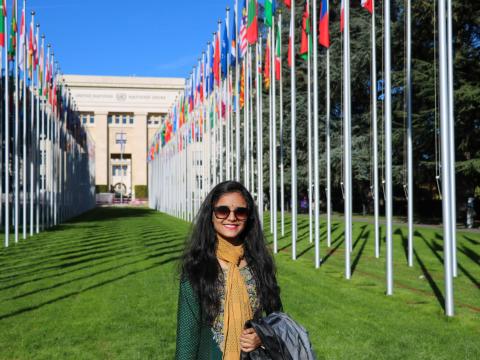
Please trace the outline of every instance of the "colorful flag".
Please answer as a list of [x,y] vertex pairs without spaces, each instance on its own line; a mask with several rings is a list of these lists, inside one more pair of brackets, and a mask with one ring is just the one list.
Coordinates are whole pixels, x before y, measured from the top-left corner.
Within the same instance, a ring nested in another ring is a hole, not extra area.
[[344,0],[341,0],[341,5],[340,22],[340,31],[343,32],[344,28]]
[[228,68],[228,64],[229,44],[229,38],[227,22],[225,22],[222,36],[221,49],[221,66],[222,78],[226,77]]
[[38,49],[39,43],[39,26],[37,26],[36,36],[35,38],[33,52],[34,50],[34,67],[33,65],[34,70],[36,70],[39,63],[39,53]]
[[232,27],[232,31],[230,47],[230,65],[235,67],[236,61],[237,39],[237,33],[236,35],[237,29],[237,25],[236,27],[237,21],[237,0],[236,1],[234,11],[234,15]]
[[275,64],[275,76],[278,81],[281,77],[281,28],[279,24],[277,27],[277,36],[276,43]]
[[19,64],[18,64],[20,68],[24,68],[25,64],[25,51],[26,53],[25,44],[26,35],[25,37],[26,30],[25,27],[25,8],[23,8],[22,11],[20,27],[20,38],[19,59]]
[[40,50],[39,59],[39,65],[38,70],[39,70],[38,74],[39,90],[39,96],[43,95],[44,85],[44,70],[45,66],[44,53],[44,38],[42,38],[42,42]]
[[32,15],[29,32],[28,49],[28,64],[29,76],[32,80],[33,76],[34,60],[34,48],[35,47],[34,42],[35,41],[34,36],[34,19]]
[[258,36],[258,17],[257,15],[258,5],[256,0],[249,0],[248,14],[247,25],[247,40],[249,44],[254,44],[257,42]]
[[217,33],[215,37],[214,61],[214,66],[213,71],[215,80],[218,86],[220,83],[220,38],[219,40],[220,34]]
[[0,47],[5,47],[5,19],[7,15],[6,0],[3,0],[2,5],[2,10],[0,14]]
[[17,18],[16,20],[17,12],[17,0],[14,0],[13,3],[12,10],[11,29],[9,37],[9,41],[8,58],[11,62],[15,59],[16,45],[17,45],[16,40],[18,28],[17,27]]
[[242,108],[244,107],[245,99],[245,65],[243,62],[241,71],[240,88],[240,96],[239,100],[240,104],[240,108]]
[[264,78],[264,82],[266,90],[268,90],[270,86],[270,60],[271,56],[270,47],[270,36],[267,36],[267,42],[265,52],[264,68],[263,70]]
[[329,17],[328,0],[321,0],[320,9],[319,32],[318,38],[319,44],[327,48],[330,46],[329,31]]
[[308,1],[305,1],[305,7],[302,19],[302,31],[301,38],[300,55],[302,59],[307,60],[310,46],[309,45],[311,30],[309,15]]
[[265,25],[269,27],[271,27],[273,23],[273,17],[275,13],[275,0],[265,0],[264,11]]
[[291,0],[285,0],[284,2],[286,7],[290,9],[291,7]]
[[246,9],[244,6],[242,13],[241,23],[240,28],[240,54],[241,58],[244,58],[247,50],[248,45],[247,34],[247,24]]
[[361,0],[361,6],[367,10],[372,14],[373,12],[373,0]]

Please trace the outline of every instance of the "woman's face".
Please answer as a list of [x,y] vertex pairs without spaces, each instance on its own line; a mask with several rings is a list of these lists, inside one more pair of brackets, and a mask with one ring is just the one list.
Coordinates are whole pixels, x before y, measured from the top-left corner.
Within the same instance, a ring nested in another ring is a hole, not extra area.
[[[236,240],[245,228],[246,224],[245,214],[245,210],[247,207],[247,203],[242,194],[235,192],[227,193],[221,196],[218,201],[214,205],[214,212],[212,215],[212,220],[214,228],[218,236],[220,236],[224,239],[233,241]],[[230,211],[229,215],[225,217],[227,213],[225,207],[227,207]],[[237,210],[237,217],[234,210],[235,210]]]

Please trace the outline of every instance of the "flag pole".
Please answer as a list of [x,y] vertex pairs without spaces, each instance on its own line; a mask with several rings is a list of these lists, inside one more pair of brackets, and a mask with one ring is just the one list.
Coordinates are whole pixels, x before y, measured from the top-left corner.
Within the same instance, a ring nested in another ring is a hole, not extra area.
[[[225,116],[226,124],[225,139],[226,171],[226,180],[231,180],[232,176],[231,175],[231,141],[230,143],[231,137],[230,135],[231,131],[230,104],[230,88],[229,84],[230,74],[230,52],[228,51],[226,53],[227,70],[225,82],[224,87],[225,85],[226,91],[224,92],[226,109],[225,110]],[[226,49],[228,50],[229,32],[229,23],[230,9],[227,5],[226,10],[226,30],[227,40]]]
[[448,52],[448,38],[446,26],[447,17],[446,12],[445,0],[438,0],[438,17],[439,21],[438,30],[440,78],[440,110],[441,130],[442,178],[442,195],[443,199],[442,203],[443,213],[444,241],[444,270],[445,292],[445,312],[447,316],[454,316],[454,310],[453,287],[452,254],[452,213],[450,209],[452,202],[450,168],[450,155],[449,132],[451,119],[450,117],[451,113],[449,107],[449,96]]
[[5,238],[5,247],[9,247],[10,219],[10,202],[9,163],[10,145],[9,147],[10,137],[9,129],[10,117],[10,112],[9,105],[10,101],[9,97],[9,74],[8,45],[8,24],[7,15],[4,18],[4,25],[5,61],[5,84],[4,88],[5,104],[5,127],[4,140],[5,144],[4,165],[5,203],[5,220],[4,224]]
[[[14,146],[15,162],[14,169],[15,173],[14,177],[15,191],[15,208],[14,223],[15,243],[18,243],[19,230],[18,228],[19,206],[19,150],[18,138],[19,134],[19,96],[18,92],[19,82],[19,71],[18,60],[19,62],[18,45],[15,48],[15,131]],[[18,16],[17,6],[15,6],[15,15],[12,14],[17,20]],[[18,39],[18,34],[14,34],[15,38]],[[15,40],[17,45],[19,40]],[[15,5],[17,5],[16,0],[15,1]]]
[[385,56],[385,68],[384,72],[385,82],[385,165],[386,184],[385,182],[386,196],[386,247],[386,276],[387,288],[386,295],[393,295],[393,243],[392,238],[393,234],[392,223],[392,203],[393,199],[392,190],[392,114],[391,91],[391,33],[390,4],[390,0],[386,0],[384,5],[385,47],[384,45]]
[[375,0],[372,0],[371,35],[372,51],[371,55],[372,67],[371,71],[372,83],[371,92],[372,90],[372,121],[373,125],[372,129],[373,133],[373,172],[374,182],[373,187],[374,207],[375,249],[375,257],[379,259],[380,253],[380,239],[379,216],[379,185],[378,162],[378,136],[377,105],[377,77],[376,54],[376,32],[375,9]]
[[261,77],[260,72],[261,56],[260,52],[261,42],[261,38],[259,42],[258,40],[255,47],[256,57],[256,109],[257,123],[256,122],[257,130],[257,145],[257,195],[258,207],[260,218],[260,222],[263,226],[264,223],[263,210],[263,150],[262,141],[263,131],[262,133],[263,126],[261,104]]
[[413,209],[413,141],[412,110],[412,81],[411,68],[412,64],[411,41],[411,0],[407,0],[406,13],[407,31],[406,29],[407,45],[407,55],[406,74],[407,82],[406,86],[407,118],[407,164],[408,188],[407,192],[408,212],[408,266],[413,267]]
[[291,0],[291,18],[290,22],[291,36],[290,46],[291,56],[291,177],[292,175],[291,184],[291,190],[292,232],[292,259],[296,261],[297,221],[297,176],[296,171],[297,167],[296,148],[296,101],[295,56],[295,33],[294,29],[295,11],[295,0]]
[[273,141],[272,136],[273,118],[273,101],[272,94],[273,96],[272,83],[272,79],[274,83],[274,81],[271,75],[272,61],[271,63],[272,47],[272,31],[273,23],[269,29],[268,34],[267,47],[270,46],[270,54],[266,53],[265,58],[265,63],[267,60],[267,54],[270,62],[270,67],[268,76],[270,77],[269,89],[269,125],[268,123],[269,131],[269,200],[270,222],[270,233],[273,234],[273,170],[272,166],[273,162]]
[[[326,136],[326,180],[327,222],[327,246],[330,247],[331,245],[331,209],[332,211],[331,202],[331,140],[330,117],[330,113],[331,109],[330,102],[330,49],[331,48],[327,47],[326,52],[326,118],[325,122]],[[328,0],[326,0],[325,3],[327,7],[327,14],[329,14],[329,4]]]
[[454,91],[453,50],[453,46],[452,23],[453,19],[452,8],[452,0],[447,0],[447,34],[448,80],[449,115],[449,147],[450,161],[449,166],[451,203],[450,201],[451,221],[451,231],[452,253],[452,273],[453,277],[457,277],[456,237],[456,190],[455,167],[455,121],[454,110],[455,106],[454,101]]
[[[36,233],[40,233],[40,170],[41,158],[40,135],[40,96],[41,96],[38,92],[36,95],[36,145],[35,149],[36,171],[35,177],[36,191],[36,228]],[[37,88],[40,82],[40,77],[39,64],[37,64]],[[37,52],[38,50],[38,37],[40,30],[40,26],[41,25],[37,24],[37,33],[36,40]],[[36,59],[33,60],[36,61]]]
[[273,18],[272,25],[271,57],[270,65],[271,72],[272,102],[273,114],[272,119],[273,123],[272,130],[272,139],[273,143],[272,154],[272,170],[273,174],[272,189],[273,217],[273,229],[274,249],[274,253],[278,253],[278,237],[277,214],[277,147],[276,112],[276,90],[275,51],[276,47],[275,40],[276,42],[275,33],[275,18]]
[[239,61],[238,44],[241,40],[238,33],[238,0],[235,0],[235,40],[236,38],[235,48],[234,53],[235,51],[235,88],[236,94],[235,101],[236,115],[235,122],[236,120],[235,129],[235,140],[236,160],[235,179],[240,182],[240,166],[241,162],[240,145],[240,100],[240,70]]
[[281,233],[282,237],[285,236],[285,203],[284,180],[284,140],[283,117],[283,76],[282,65],[283,63],[281,51],[282,47],[282,14],[279,10],[278,20],[279,26],[279,37],[278,41],[280,42],[280,57],[279,61],[280,65],[279,92],[280,100],[279,109],[280,125],[279,129],[280,131],[279,135],[280,141],[280,197],[281,219]]
[[349,37],[350,29],[349,12],[350,6],[349,1],[344,1],[344,39],[343,37],[344,44],[343,61],[344,65],[343,72],[344,81],[343,102],[344,107],[343,111],[344,123],[344,159],[345,193],[345,201],[344,205],[345,209],[345,275],[346,279],[351,279],[351,274],[350,257],[352,240],[351,235],[352,222],[351,221],[351,197],[352,193],[351,168],[351,113],[350,108],[351,104],[350,91],[350,35]]
[[314,214],[315,220],[314,222],[315,226],[314,230],[315,248],[315,267],[319,268],[321,263],[320,252],[320,221],[319,217],[320,203],[319,188],[320,184],[319,177],[319,126],[318,111],[319,113],[318,104],[318,53],[317,30],[317,1],[313,0],[312,6],[313,18],[313,39],[314,37],[313,46],[313,110],[314,114],[313,121],[314,156]]
[[[34,125],[35,117],[35,106],[34,83],[34,75],[33,68],[35,59],[34,58],[35,54],[33,52],[33,43],[32,46],[32,52],[29,58],[31,62],[31,71],[29,72],[31,76],[30,81],[30,88],[31,102],[30,107],[31,119],[30,124],[31,130],[31,140],[30,163],[30,236],[33,236],[34,232],[34,195],[35,179],[34,175],[35,169],[34,159],[36,147],[36,143],[34,143],[36,129]],[[35,12],[33,10],[31,13],[31,22],[33,25],[34,21]],[[31,26],[32,35],[30,40],[34,42],[33,26]],[[29,51],[30,49],[30,43],[29,45]]]
[[21,34],[22,39],[21,40],[22,49],[19,50],[22,51],[23,61],[22,67],[23,75],[23,89],[22,87],[23,96],[22,103],[23,107],[22,122],[23,120],[22,133],[22,188],[23,192],[22,207],[22,231],[23,239],[26,239],[27,235],[27,165],[26,146],[27,134],[26,130],[27,124],[27,84],[26,61],[26,46],[25,36],[26,38],[25,12],[26,0],[24,0],[23,5],[22,15],[22,19],[23,24],[21,23],[23,35]]
[[[317,217],[314,218],[313,209],[313,198],[315,198],[315,210],[317,198],[313,193],[317,194],[316,188],[318,184],[312,176],[312,173],[318,169],[313,170],[312,147],[312,85],[311,62],[311,57],[310,40],[308,37],[307,41],[307,104],[308,110],[307,114],[308,122],[308,139],[307,143],[308,149],[308,201],[309,223],[309,242],[312,243],[313,239],[314,227],[316,233],[317,221]],[[306,2],[308,14],[310,10],[310,1],[308,0]],[[307,33],[310,37],[309,29],[303,30],[308,32]],[[316,115],[316,111],[314,108],[314,118]],[[317,14],[313,14],[314,20]],[[317,141],[318,139],[313,140]]]

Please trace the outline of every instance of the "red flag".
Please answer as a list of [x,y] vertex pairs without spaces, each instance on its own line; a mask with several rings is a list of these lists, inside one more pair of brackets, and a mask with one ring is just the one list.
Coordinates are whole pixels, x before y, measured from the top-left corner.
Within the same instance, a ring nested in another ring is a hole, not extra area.
[[247,21],[247,40],[249,44],[255,44],[257,40],[258,36],[258,5],[256,0],[249,0],[248,14]]
[[214,73],[214,77],[218,86],[220,83],[220,45],[219,34],[217,34],[216,37],[215,41],[214,60],[214,70],[213,68]]
[[307,59],[308,54],[309,50],[309,41],[310,27],[309,14],[308,3],[309,2],[305,1],[305,7],[302,19],[302,29],[301,38],[300,55],[305,59]]
[[341,2],[341,6],[340,23],[340,31],[343,32],[344,28],[344,0],[342,0]]
[[268,38],[265,52],[264,71],[264,78],[265,88],[268,90],[270,86],[270,59],[271,55],[270,50],[270,39]]
[[372,14],[373,12],[373,0],[361,0],[361,6],[367,10]]
[[288,63],[289,67],[292,67],[292,39],[293,25],[291,21],[290,26],[289,40],[288,51]]
[[291,7],[291,0],[285,0],[284,2],[286,7],[290,9]]
[[319,33],[318,38],[319,44],[327,48],[330,46],[329,31],[329,17],[328,0],[321,0],[320,16],[319,25]]

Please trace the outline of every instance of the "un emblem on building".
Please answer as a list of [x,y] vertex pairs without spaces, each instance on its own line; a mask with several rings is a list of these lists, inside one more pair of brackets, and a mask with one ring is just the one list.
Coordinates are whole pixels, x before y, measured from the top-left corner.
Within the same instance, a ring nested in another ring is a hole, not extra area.
[[127,98],[127,94],[125,93],[117,93],[116,96],[117,101],[121,102],[125,102]]

